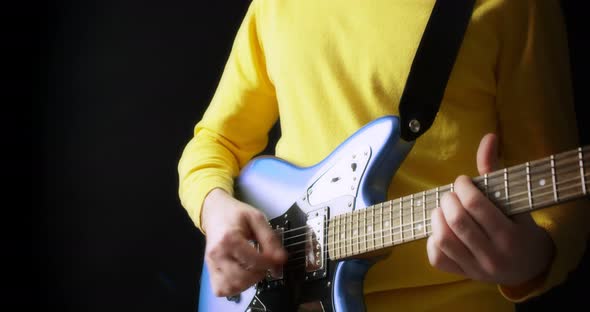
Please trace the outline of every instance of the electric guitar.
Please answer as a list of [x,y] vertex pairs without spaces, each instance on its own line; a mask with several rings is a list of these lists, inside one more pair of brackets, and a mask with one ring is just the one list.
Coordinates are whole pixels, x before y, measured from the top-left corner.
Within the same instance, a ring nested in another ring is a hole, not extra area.
[[[364,311],[363,282],[365,274],[374,261],[361,256],[387,248],[426,237],[431,233],[430,214],[432,209],[439,206],[439,200],[445,192],[454,191],[451,184],[392,200],[386,200],[386,194],[391,178],[414,144],[400,138],[399,118],[395,116],[385,116],[371,122],[356,132],[322,161],[311,167],[301,168],[275,157],[264,156],[253,159],[242,171],[235,184],[237,198],[262,210],[287,250],[289,257],[279,277],[269,276],[235,297],[216,297],[211,290],[207,265],[203,265],[200,288],[199,311]],[[473,179],[474,184],[507,215],[523,213],[586,196],[590,187],[590,145],[491,173]]]

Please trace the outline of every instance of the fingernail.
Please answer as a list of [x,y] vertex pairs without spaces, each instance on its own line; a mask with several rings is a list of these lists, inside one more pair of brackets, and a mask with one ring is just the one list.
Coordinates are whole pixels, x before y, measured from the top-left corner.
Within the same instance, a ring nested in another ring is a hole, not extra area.
[[270,269],[270,271],[271,275],[275,278],[280,278],[282,274],[281,273],[282,269],[279,265],[279,267],[274,267]]
[[275,254],[275,257],[280,260],[286,260],[287,256],[287,253],[283,250],[282,249],[278,250]]

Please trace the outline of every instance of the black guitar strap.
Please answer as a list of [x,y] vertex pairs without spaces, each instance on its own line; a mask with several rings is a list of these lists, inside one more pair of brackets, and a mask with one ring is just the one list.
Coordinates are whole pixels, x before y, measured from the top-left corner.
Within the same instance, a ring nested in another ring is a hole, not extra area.
[[417,50],[399,105],[399,110],[401,122],[401,137],[408,142],[415,140],[430,128],[438,112],[452,68],[454,64],[473,10],[475,0],[437,0],[434,7]]

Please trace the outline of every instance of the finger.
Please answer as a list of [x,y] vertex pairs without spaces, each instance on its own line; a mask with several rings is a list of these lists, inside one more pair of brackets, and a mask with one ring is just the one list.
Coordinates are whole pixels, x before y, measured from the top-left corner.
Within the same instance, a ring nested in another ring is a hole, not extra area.
[[265,276],[268,270],[268,267],[266,266],[257,265],[255,261],[250,261],[232,257],[232,262],[237,263],[239,267],[243,270],[248,272],[251,274],[260,275]]
[[267,254],[262,254],[257,251],[248,241],[244,240],[240,243],[235,245],[231,252],[231,256],[244,268],[247,268],[252,271],[261,271],[263,272],[271,268],[276,265],[276,261],[271,257]]
[[513,224],[511,220],[487,198],[483,194],[473,183],[469,177],[465,176],[459,176],[456,180],[454,185],[455,193],[460,203],[477,224],[480,226],[484,233],[492,241],[495,235],[510,228]]
[[234,259],[226,258],[216,263],[215,269],[211,273],[211,283],[217,296],[224,296],[235,295],[248,288],[264,278],[266,272],[260,272],[248,271],[242,268],[240,264]]
[[273,263],[280,264],[287,260],[287,255],[276,233],[272,230],[263,214],[256,210],[248,214],[248,218],[252,232],[256,239],[263,254],[268,256]]
[[437,249],[445,255],[434,253],[432,256],[441,263],[449,268],[450,266],[444,258],[448,258],[458,266],[462,272],[473,269],[471,269],[474,258],[471,253],[457,237],[453,232],[447,223],[447,221],[441,208],[438,208],[432,211],[431,222],[433,235],[429,238],[429,242],[434,245],[435,250]]
[[452,260],[441,250],[436,247],[435,241],[432,236],[428,238],[427,245],[427,252],[429,260],[432,266],[440,270],[450,273],[461,275],[465,275],[464,271]]
[[486,259],[492,250],[492,246],[489,239],[483,231],[480,225],[476,223],[459,199],[458,194],[452,192],[444,195],[441,201],[441,210],[446,222],[443,226],[448,226],[452,232],[464,245],[475,259]]
[[478,148],[476,158],[477,167],[480,175],[486,174],[498,169],[498,149],[499,144],[497,135],[491,133],[487,133],[482,139]]

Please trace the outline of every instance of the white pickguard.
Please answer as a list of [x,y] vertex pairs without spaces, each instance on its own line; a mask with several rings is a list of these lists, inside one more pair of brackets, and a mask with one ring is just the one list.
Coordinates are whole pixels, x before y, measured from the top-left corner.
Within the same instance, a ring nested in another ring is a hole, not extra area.
[[371,150],[369,146],[359,146],[348,151],[339,159],[312,184],[307,191],[307,197],[308,201],[311,206],[317,206],[328,202],[340,197],[356,197],[359,185],[368,163],[371,155]]

